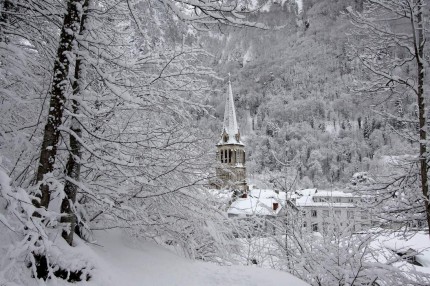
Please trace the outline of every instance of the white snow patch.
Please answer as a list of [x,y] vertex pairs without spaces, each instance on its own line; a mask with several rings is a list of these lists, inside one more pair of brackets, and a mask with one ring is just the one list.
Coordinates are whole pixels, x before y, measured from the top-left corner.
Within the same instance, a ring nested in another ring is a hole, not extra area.
[[108,232],[98,232],[96,236],[103,247],[92,246],[104,264],[100,266],[99,273],[105,276],[101,284],[94,281],[95,285],[125,285],[131,286],[144,285],[170,286],[177,285],[192,286],[203,285],[207,286],[226,285],[248,286],[257,285],[276,285],[285,284],[291,286],[309,285],[288,273],[273,270],[244,266],[221,266],[211,263],[190,260],[178,256],[172,252],[148,241],[127,238],[118,231],[110,231]]
[[[157,244],[140,239],[132,238],[122,231],[117,230],[95,232],[96,244],[87,244],[77,238],[77,246],[72,248],[65,246],[60,234],[54,242],[64,250],[63,255],[71,258],[75,261],[91,261],[90,265],[92,278],[88,281],[77,282],[72,285],[116,286],[120,285],[133,286],[149,285],[164,286],[222,286],[226,285],[237,286],[277,285],[304,286],[308,284],[288,273],[269,269],[260,268],[253,266],[222,266],[211,263],[191,260],[181,257]],[[17,263],[13,269],[0,268],[0,285],[25,285],[29,286],[44,285],[71,285],[64,280],[55,278],[45,282],[31,278],[30,270],[22,263]],[[0,265],[7,265],[6,253],[12,250],[18,238],[16,233],[9,232],[0,224],[2,246],[0,246]]]
[[303,1],[301,0],[296,0],[296,3],[298,8],[298,12],[300,15],[303,11]]

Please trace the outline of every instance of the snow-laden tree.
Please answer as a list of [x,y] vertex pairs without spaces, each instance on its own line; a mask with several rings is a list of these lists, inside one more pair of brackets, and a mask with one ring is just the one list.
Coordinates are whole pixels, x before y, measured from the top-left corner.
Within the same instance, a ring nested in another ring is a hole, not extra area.
[[398,114],[398,110],[390,112],[385,110],[378,112],[390,119],[408,124],[397,125],[393,130],[413,142],[416,149],[415,155],[396,159],[394,163],[400,167],[389,177],[381,178],[379,184],[373,188],[373,194],[376,187],[381,198],[379,203],[383,205],[382,210],[387,214],[385,218],[404,223],[411,221],[425,222],[430,227],[430,212],[428,182],[428,176],[427,131],[428,133],[426,99],[427,87],[424,80],[429,77],[425,71],[426,60],[428,53],[426,46],[426,39],[429,33],[427,26],[429,14],[424,2],[420,0],[397,0],[393,1],[377,0],[364,1],[364,8],[362,12],[358,12],[349,7],[349,14],[356,28],[352,35],[360,39],[361,45],[352,48],[360,63],[369,73],[368,79],[359,82],[359,89],[363,96],[370,95],[379,95],[380,102],[387,101],[392,98],[414,98],[417,112],[408,117],[402,117],[403,113]]
[[[294,192],[297,181],[297,167],[292,161],[284,165],[284,172],[271,178],[276,189],[287,192],[288,203],[282,204],[281,216],[269,218],[262,216],[250,216],[246,218],[238,219],[238,235],[241,248],[238,259],[245,264],[256,264],[260,267],[268,267],[289,272],[313,285],[427,285],[430,281],[430,276],[417,267],[408,262],[410,255],[400,256],[394,251],[386,247],[384,242],[393,237],[392,231],[376,228],[360,231],[355,231],[355,219],[345,220],[337,215],[336,207],[327,208],[317,231],[313,231],[306,216],[306,209],[295,206],[294,201]],[[361,214],[374,219],[373,214],[376,210],[370,208],[366,202],[357,206]],[[373,181],[363,173],[359,173],[355,178],[357,184],[368,184]],[[275,231],[261,227],[268,224],[275,227]]]
[[[206,107],[201,103],[208,92],[207,78],[215,75],[204,63],[209,55],[181,33],[193,35],[196,31],[182,22],[198,28],[208,28],[216,24],[253,25],[240,15],[249,13],[234,3],[155,1],[149,4],[141,1],[121,1],[113,4],[109,1],[71,0],[59,3],[41,2],[36,3],[2,2],[2,44],[8,52],[0,54],[7,59],[15,50],[19,56],[24,55],[24,64],[38,64],[29,70],[19,62],[21,58],[12,56],[12,61],[2,61],[6,69],[4,90],[8,93],[4,100],[13,101],[21,89],[31,94],[39,85],[46,87],[48,106],[40,122],[47,122],[41,136],[33,144],[42,144],[38,161],[34,159],[34,147],[28,156],[10,156],[6,148],[2,149],[2,167],[8,172],[18,174],[2,186],[2,190],[14,190],[14,185],[20,185],[32,191],[30,195],[14,196],[12,191],[2,192],[2,199],[6,201],[6,219],[13,220],[19,212],[17,234],[23,239],[21,249],[31,264],[34,276],[43,279],[75,273],[79,277],[85,267],[78,262],[72,270],[52,246],[59,229],[68,243],[73,246],[73,234],[75,230],[84,238],[91,239],[87,230],[118,227],[129,229],[134,233],[182,247],[190,257],[219,261],[228,255],[231,236],[227,221],[214,198],[204,187],[209,162],[205,132],[197,130],[194,118],[196,113],[205,113]],[[10,116],[5,142],[11,144],[14,134],[27,127],[24,119],[18,123],[11,117],[24,114],[17,104],[11,111]],[[19,20],[29,24],[36,32],[12,28],[21,27]],[[40,30],[42,40],[49,48],[37,50]],[[48,84],[49,73],[40,75],[32,73],[39,68],[50,73],[52,83]],[[25,106],[35,115],[39,110],[40,104]],[[35,174],[35,186],[31,186],[31,174]],[[10,17],[17,17],[19,21],[12,21]],[[34,206],[27,207],[30,200]],[[15,166],[8,161],[16,161]]]
[[287,216],[280,220],[275,221],[276,226],[284,235],[273,235],[264,237],[265,244],[264,253],[259,255],[266,259],[260,264],[287,271],[313,285],[427,285],[430,281],[430,276],[406,261],[408,257],[402,257],[387,248],[381,242],[388,237],[387,232],[379,229],[374,229],[368,232],[354,232],[354,221],[345,221],[336,216],[334,209],[329,210],[329,216],[325,218],[322,229],[314,233],[303,217],[301,210],[287,207]]
[[280,263],[284,269],[308,282],[313,285],[424,285],[430,282],[430,277],[407,263],[403,258],[383,247],[377,240],[383,233],[376,232],[362,233],[353,233],[353,224],[340,221],[333,216],[327,219],[326,225],[321,232],[310,232],[306,229],[292,231],[293,225],[287,231],[287,238],[283,241],[278,239],[285,251]]
[[58,32],[59,16],[58,11],[62,11],[61,1],[1,1],[0,34],[1,55],[0,81],[1,117],[0,154],[4,156],[3,163],[7,168],[9,173],[17,184],[28,184],[32,170],[29,165],[37,159],[37,147],[40,136],[39,124],[42,120],[43,106],[50,84],[52,65],[52,58],[56,48],[56,39],[54,35]]

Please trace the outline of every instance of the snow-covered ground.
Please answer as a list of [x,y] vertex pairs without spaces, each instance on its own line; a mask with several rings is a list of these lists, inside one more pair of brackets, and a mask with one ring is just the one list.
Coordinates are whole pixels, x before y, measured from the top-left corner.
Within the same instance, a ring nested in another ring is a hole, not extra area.
[[105,247],[92,247],[97,254],[99,258],[103,260],[102,273],[105,273],[104,281],[103,285],[153,285],[162,286],[185,285],[189,286],[198,285],[242,285],[246,286],[255,285],[278,285],[280,284],[294,286],[309,285],[290,274],[283,272],[255,267],[239,266],[220,266],[215,264],[189,260],[178,256],[167,249],[165,249],[153,243],[141,241],[142,242],[133,241],[116,233],[105,235],[98,233],[99,243]]
[[421,231],[416,233],[407,235],[403,233],[393,233],[386,235],[380,235],[371,245],[376,249],[381,249],[377,252],[379,255],[379,259],[383,260],[389,257],[386,253],[390,251],[393,253],[402,253],[408,255],[415,256],[415,259],[421,266],[412,265],[403,261],[394,263],[396,266],[400,268],[407,266],[415,271],[426,273],[430,274],[430,242],[428,233]]
[[[90,245],[78,240],[78,246],[73,249],[71,256],[75,259],[79,257],[84,260],[89,260],[89,265],[93,265],[94,269],[91,272],[93,276],[89,282],[80,282],[73,285],[85,285],[116,286],[120,285],[129,286],[139,285],[170,286],[179,285],[190,286],[233,285],[242,286],[263,285],[267,286],[274,285],[302,286],[309,285],[288,273],[252,266],[222,266],[212,263],[190,260],[179,256],[167,249],[148,241],[132,239],[119,231],[98,231],[95,235],[97,240],[96,244]],[[15,276],[9,273],[9,277],[15,277],[14,281],[5,281],[5,276],[0,274],[0,285],[43,285],[30,277],[30,271],[23,267],[20,274]],[[71,285],[61,280],[50,280],[47,285]]]

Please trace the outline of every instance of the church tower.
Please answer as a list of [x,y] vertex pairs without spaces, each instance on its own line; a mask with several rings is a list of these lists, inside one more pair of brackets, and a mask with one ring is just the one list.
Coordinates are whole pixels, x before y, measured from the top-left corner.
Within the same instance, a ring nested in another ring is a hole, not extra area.
[[245,158],[246,160],[244,145],[241,140],[239,129],[237,122],[231,83],[229,78],[225,107],[223,126],[220,140],[217,145],[216,159],[217,161],[216,174],[218,181],[216,184],[218,188],[228,188],[247,192]]

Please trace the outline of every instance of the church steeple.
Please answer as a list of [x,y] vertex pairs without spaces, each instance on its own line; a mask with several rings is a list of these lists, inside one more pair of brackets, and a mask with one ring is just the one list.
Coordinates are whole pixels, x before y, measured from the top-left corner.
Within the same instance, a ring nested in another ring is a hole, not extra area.
[[224,117],[221,139],[217,145],[217,166],[216,170],[218,182],[215,184],[217,188],[228,188],[236,190],[247,191],[245,160],[245,152],[244,145],[241,141],[239,127],[237,121],[233,95],[231,83],[229,74],[228,88],[226,98]]
[[221,133],[222,139],[219,144],[244,144],[240,140],[240,135],[239,128],[237,122],[236,114],[233,95],[230,77],[229,73],[228,87],[228,91],[226,97],[224,117],[222,135]]

